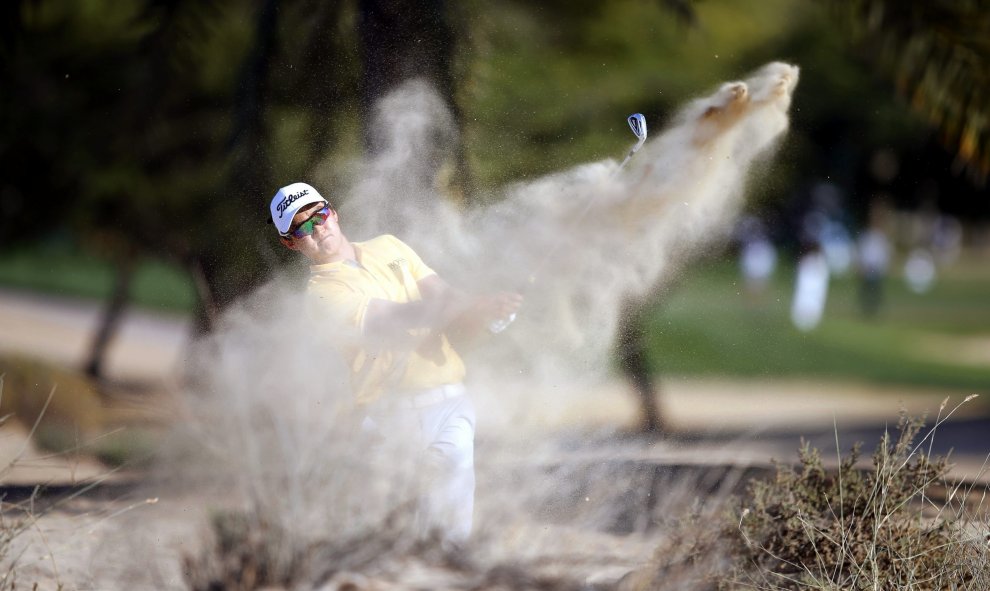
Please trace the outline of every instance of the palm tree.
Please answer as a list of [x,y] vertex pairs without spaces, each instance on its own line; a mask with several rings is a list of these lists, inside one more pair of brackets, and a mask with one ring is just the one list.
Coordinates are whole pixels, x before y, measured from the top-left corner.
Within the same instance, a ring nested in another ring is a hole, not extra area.
[[955,154],[955,170],[964,171],[980,186],[985,186],[990,169],[990,36],[990,4],[985,0],[824,0],[837,20],[849,31],[864,55],[892,78],[899,93],[906,98],[912,108],[938,130],[941,143]]

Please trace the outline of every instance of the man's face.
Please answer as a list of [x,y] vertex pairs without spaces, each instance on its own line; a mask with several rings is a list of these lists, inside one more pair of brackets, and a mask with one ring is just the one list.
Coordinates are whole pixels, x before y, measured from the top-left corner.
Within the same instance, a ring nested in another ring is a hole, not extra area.
[[289,248],[300,252],[316,264],[335,262],[343,259],[344,255],[341,251],[346,242],[338,224],[338,215],[333,209],[329,209],[329,215],[323,224],[313,224],[313,233],[301,238],[292,236],[291,233],[296,230],[319,211],[328,205],[324,202],[311,204],[299,210],[294,216],[289,228],[289,236],[281,238],[282,242]]

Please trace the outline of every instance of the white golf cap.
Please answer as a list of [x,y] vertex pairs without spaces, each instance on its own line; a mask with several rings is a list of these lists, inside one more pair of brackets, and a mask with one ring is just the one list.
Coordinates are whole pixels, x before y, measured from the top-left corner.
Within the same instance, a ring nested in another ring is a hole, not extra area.
[[312,203],[327,202],[317,190],[307,183],[297,182],[283,187],[276,193],[271,202],[270,209],[272,220],[280,235],[284,235],[288,231],[295,213],[301,208]]

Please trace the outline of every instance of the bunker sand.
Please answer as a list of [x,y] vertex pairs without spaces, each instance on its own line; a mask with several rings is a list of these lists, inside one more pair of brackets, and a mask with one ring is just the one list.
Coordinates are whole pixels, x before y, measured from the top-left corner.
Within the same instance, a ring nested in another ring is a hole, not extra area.
[[[508,436],[562,443],[584,438],[592,444],[563,451],[554,461],[572,464],[630,461],[665,466],[767,465],[769,458],[788,459],[796,448],[797,432],[828,434],[835,424],[842,431],[895,424],[900,406],[912,414],[934,414],[947,394],[958,402],[966,393],[842,382],[661,379],[661,404],[671,437],[654,442],[620,436],[636,427],[638,408],[632,389],[618,378],[594,384],[558,384],[536,388],[531,384],[503,383],[498,397],[479,392],[479,446],[498,444]],[[19,543],[30,544],[22,560],[20,580],[42,583],[40,588],[127,588],[127,581],[141,581],[159,589],[183,589],[181,558],[201,546],[207,506],[215,500],[151,483],[114,498],[83,496],[42,517]],[[614,580],[650,558],[656,546],[655,537],[614,535],[567,524],[532,521],[507,528],[488,544],[509,559],[534,572],[580,574],[590,582]],[[0,326],[16,318],[18,330],[1,334],[3,349],[72,365],[79,362],[78,348],[86,344],[100,309],[95,305],[0,293]],[[155,386],[148,391],[169,392],[188,329],[186,320],[131,313],[111,350],[112,376]],[[69,484],[104,477],[106,469],[89,460],[46,457],[29,445],[20,467],[7,474],[6,483]],[[400,581],[420,583],[420,588],[454,588],[472,575],[415,564],[411,559]],[[0,430],[0,455],[11,458],[25,446],[26,427],[9,425]],[[503,478],[503,466],[494,464],[480,451],[479,478]],[[969,420],[987,413],[977,400],[961,408],[955,418]],[[100,557],[132,555],[154,556],[154,563],[109,560]],[[972,474],[980,470],[978,455],[964,457]],[[410,588],[382,582],[381,588]],[[356,581],[375,579],[355,574]],[[526,462],[522,455],[511,462]]]

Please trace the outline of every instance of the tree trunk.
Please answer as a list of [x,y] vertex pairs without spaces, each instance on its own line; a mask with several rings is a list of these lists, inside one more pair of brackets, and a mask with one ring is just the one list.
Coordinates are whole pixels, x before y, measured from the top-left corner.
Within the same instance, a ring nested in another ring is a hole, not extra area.
[[[452,32],[446,21],[444,0],[360,0],[358,28],[362,59],[364,64],[361,95],[363,121],[370,121],[376,101],[407,79],[425,77],[433,83],[449,105],[453,105],[453,82],[450,70],[454,41]],[[367,150],[374,152],[373,137],[366,126],[365,138]]]
[[95,379],[102,379],[107,351],[116,333],[129,299],[129,293],[135,268],[135,258],[133,253],[128,252],[117,262],[115,279],[112,292],[103,311],[99,327],[90,346],[90,353],[84,368],[85,373]]
[[194,313],[194,329],[199,334],[204,334],[212,331],[219,315],[218,305],[203,267],[199,259],[193,258],[187,267],[194,284],[196,296],[196,307]]
[[444,0],[359,0],[358,34],[363,66],[361,93],[361,104],[365,149],[367,153],[374,154],[380,150],[374,131],[375,103],[406,80],[423,77],[434,86],[451,112],[458,133],[455,144],[427,147],[443,150],[455,170],[449,189],[459,198],[465,198],[471,184],[466,164],[467,158],[459,135],[463,126],[463,117],[455,99],[455,82],[451,67],[454,57],[455,37]]
[[[223,219],[220,210],[228,210],[239,203],[244,212],[268,212],[262,197],[274,194],[265,125],[270,69],[273,56],[277,50],[278,16],[279,0],[264,0],[256,15],[252,48],[239,72],[231,129],[227,141],[226,151],[230,164],[226,189],[231,198],[227,200],[213,200],[204,206],[205,216],[215,219]],[[268,274],[263,259],[254,247],[256,236],[262,232],[271,232],[273,227],[265,225],[263,215],[249,216],[240,224],[217,224],[209,240],[197,246],[188,267],[196,284],[198,303],[195,320],[196,329],[205,332],[212,330],[218,313],[242,295],[257,287]]]
[[641,299],[628,299],[621,305],[620,322],[617,332],[617,355],[621,371],[631,384],[639,398],[642,417],[641,428],[644,433],[655,435],[661,434],[663,426],[657,397],[658,389],[649,367],[644,338],[645,334],[644,320],[646,301]]

